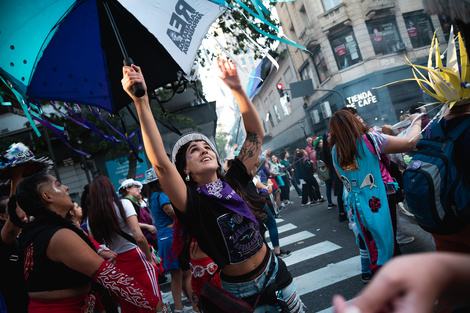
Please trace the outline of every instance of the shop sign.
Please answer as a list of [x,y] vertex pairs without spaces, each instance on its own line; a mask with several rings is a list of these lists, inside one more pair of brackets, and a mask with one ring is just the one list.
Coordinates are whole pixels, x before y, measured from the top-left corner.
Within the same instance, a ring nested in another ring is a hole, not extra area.
[[339,56],[344,55],[346,52],[345,45],[343,45],[345,44],[341,45],[335,48],[335,51],[338,57]]
[[348,105],[358,106],[359,107],[363,107],[371,104],[379,102],[375,90],[373,94],[371,90],[367,90],[369,91],[362,92],[346,98]]
[[415,37],[419,36],[418,35],[418,31],[417,28],[412,28],[407,30],[410,38]]

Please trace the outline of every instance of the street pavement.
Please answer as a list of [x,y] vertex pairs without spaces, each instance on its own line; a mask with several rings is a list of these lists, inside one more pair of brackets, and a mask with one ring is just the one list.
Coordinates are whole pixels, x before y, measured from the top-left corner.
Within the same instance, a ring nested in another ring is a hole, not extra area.
[[[290,250],[292,255],[283,259],[292,275],[298,292],[307,308],[306,312],[332,313],[331,302],[333,295],[340,294],[349,300],[353,299],[361,290],[364,286],[361,280],[359,249],[356,244],[354,235],[348,226],[348,221],[338,222],[338,207],[328,209],[327,202],[310,206],[301,206],[301,200],[292,187],[290,197],[294,203],[288,206],[286,210],[280,212],[282,218],[276,219],[280,238],[280,245],[283,250]],[[399,217],[400,226],[406,235],[415,237],[415,241],[409,244],[400,246],[402,253],[407,254],[435,250],[431,236],[420,228],[415,222],[413,218],[400,212]],[[161,286],[163,292],[170,292],[170,284]],[[268,231],[267,238],[268,243],[272,248]],[[166,300],[172,302],[171,294]],[[321,187],[322,193],[325,194],[325,187]],[[333,197],[335,202],[337,197]]]

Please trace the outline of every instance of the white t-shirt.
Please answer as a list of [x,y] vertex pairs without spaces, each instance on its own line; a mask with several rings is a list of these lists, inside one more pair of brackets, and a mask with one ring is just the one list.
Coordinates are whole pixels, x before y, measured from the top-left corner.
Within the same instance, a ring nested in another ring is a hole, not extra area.
[[[106,242],[107,246],[117,254],[120,254],[131,250],[136,248],[137,246],[136,244],[132,243],[117,233],[111,242]],[[122,199],[121,202],[126,216],[126,220],[129,216],[137,215],[135,210],[131,202],[127,199]],[[132,232],[131,231],[121,216],[118,206],[115,203],[114,206],[115,210],[118,217],[120,228],[126,233],[132,236]]]

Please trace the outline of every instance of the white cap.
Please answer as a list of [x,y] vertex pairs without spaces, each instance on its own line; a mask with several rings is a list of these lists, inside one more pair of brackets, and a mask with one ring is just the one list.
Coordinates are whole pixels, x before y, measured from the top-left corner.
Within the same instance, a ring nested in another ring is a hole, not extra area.
[[122,194],[122,190],[129,187],[136,186],[139,188],[139,192],[141,192],[143,184],[138,181],[133,180],[135,179],[125,179],[121,184],[121,185],[118,190],[119,190],[119,193]]

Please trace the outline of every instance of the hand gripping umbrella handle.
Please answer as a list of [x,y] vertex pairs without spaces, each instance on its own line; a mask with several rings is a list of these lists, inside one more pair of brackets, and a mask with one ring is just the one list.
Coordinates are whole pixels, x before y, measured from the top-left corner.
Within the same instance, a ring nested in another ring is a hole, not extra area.
[[[140,97],[144,96],[145,92],[145,91],[142,84],[141,83],[137,83],[131,86],[133,92],[135,96],[140,98]],[[125,66],[130,66],[133,64],[134,64],[132,59],[128,57],[124,59],[123,62]]]

